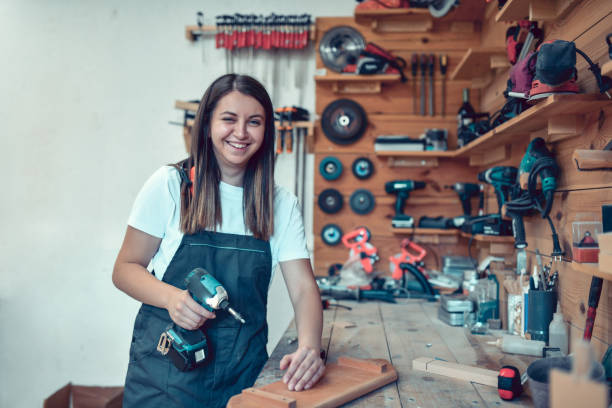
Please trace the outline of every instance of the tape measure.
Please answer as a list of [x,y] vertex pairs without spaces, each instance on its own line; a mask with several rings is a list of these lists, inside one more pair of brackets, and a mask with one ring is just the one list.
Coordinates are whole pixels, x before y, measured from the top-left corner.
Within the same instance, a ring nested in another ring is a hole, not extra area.
[[342,164],[338,158],[334,156],[327,156],[321,160],[319,167],[319,171],[323,178],[330,181],[335,180],[339,178],[342,172],[343,168]]
[[498,377],[498,393],[500,397],[505,400],[511,400],[517,397],[521,394],[523,390],[520,372],[517,368],[513,366],[508,365],[501,368]]

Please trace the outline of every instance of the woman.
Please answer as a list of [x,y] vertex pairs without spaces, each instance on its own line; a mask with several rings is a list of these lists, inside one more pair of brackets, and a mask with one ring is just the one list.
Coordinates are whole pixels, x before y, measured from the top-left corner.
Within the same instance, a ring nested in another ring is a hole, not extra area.
[[[229,74],[216,79],[206,92],[199,106],[191,138],[191,151],[188,159],[176,165],[162,167],[145,183],[134,204],[123,243],[114,266],[113,281],[118,288],[143,303],[135,322],[124,395],[124,407],[223,407],[231,396],[252,385],[267,359],[266,347],[267,339],[266,302],[272,268],[279,262],[294,309],[298,333],[298,347],[295,352],[284,356],[280,364],[288,389],[298,391],[312,387],[323,375],[324,365],[320,355],[322,320],[321,301],[306,250],[302,220],[295,196],[274,185],[274,121],[272,104],[264,87],[252,77]],[[160,335],[172,321],[187,330],[202,329],[213,352],[208,365],[183,373],[156,350]],[[227,290],[231,304],[247,321],[243,325],[224,311],[210,312],[194,301],[185,288],[184,279],[196,266],[207,269]]]

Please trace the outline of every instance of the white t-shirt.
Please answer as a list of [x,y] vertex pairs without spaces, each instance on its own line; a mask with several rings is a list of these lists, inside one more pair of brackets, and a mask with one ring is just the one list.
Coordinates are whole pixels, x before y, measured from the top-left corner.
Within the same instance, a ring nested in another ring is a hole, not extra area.
[[[129,225],[148,234],[162,239],[160,246],[150,263],[149,268],[155,271],[155,275],[161,280],[183,238],[183,234],[180,228],[180,176],[178,170],[171,166],[164,166],[157,170],[146,182],[138,194],[128,220]],[[302,216],[295,196],[280,186],[274,186],[274,232],[270,240],[273,272],[277,263],[297,259],[309,258],[305,237]],[[244,189],[221,182],[219,188],[223,222],[218,232],[242,235],[253,235],[245,227],[242,200]]]

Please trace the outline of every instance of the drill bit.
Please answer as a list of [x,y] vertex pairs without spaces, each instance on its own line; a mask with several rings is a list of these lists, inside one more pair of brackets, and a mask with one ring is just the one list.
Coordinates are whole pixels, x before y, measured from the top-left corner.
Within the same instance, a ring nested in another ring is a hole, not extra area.
[[231,307],[228,307],[226,310],[237,320],[241,322],[243,324],[247,323],[246,322],[242,316],[235,310]]

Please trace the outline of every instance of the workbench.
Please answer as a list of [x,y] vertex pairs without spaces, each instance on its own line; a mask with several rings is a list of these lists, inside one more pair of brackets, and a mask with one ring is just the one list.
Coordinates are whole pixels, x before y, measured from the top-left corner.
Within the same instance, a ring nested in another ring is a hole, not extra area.
[[[349,306],[352,310],[332,306],[324,312],[323,346],[327,351],[327,362],[335,362],[340,355],[364,359],[371,358],[381,358],[390,361],[398,372],[398,381],[387,385],[345,405],[347,407],[433,407],[437,408],[452,407],[504,407],[533,406],[529,397],[523,393],[520,399],[510,402],[503,401],[498,395],[496,388],[411,369],[413,359],[420,357],[433,357],[452,362],[496,370],[505,365],[515,365],[522,374],[535,357],[502,353],[496,346],[486,343],[497,339],[494,335],[473,335],[464,327],[451,327],[437,318],[438,302],[401,299],[396,304],[372,301],[360,302],[343,300],[339,304]],[[279,362],[283,355],[293,352],[297,346],[297,333],[293,321],[277,345],[256,381],[255,387],[262,386],[282,379],[283,372],[279,368]]]

